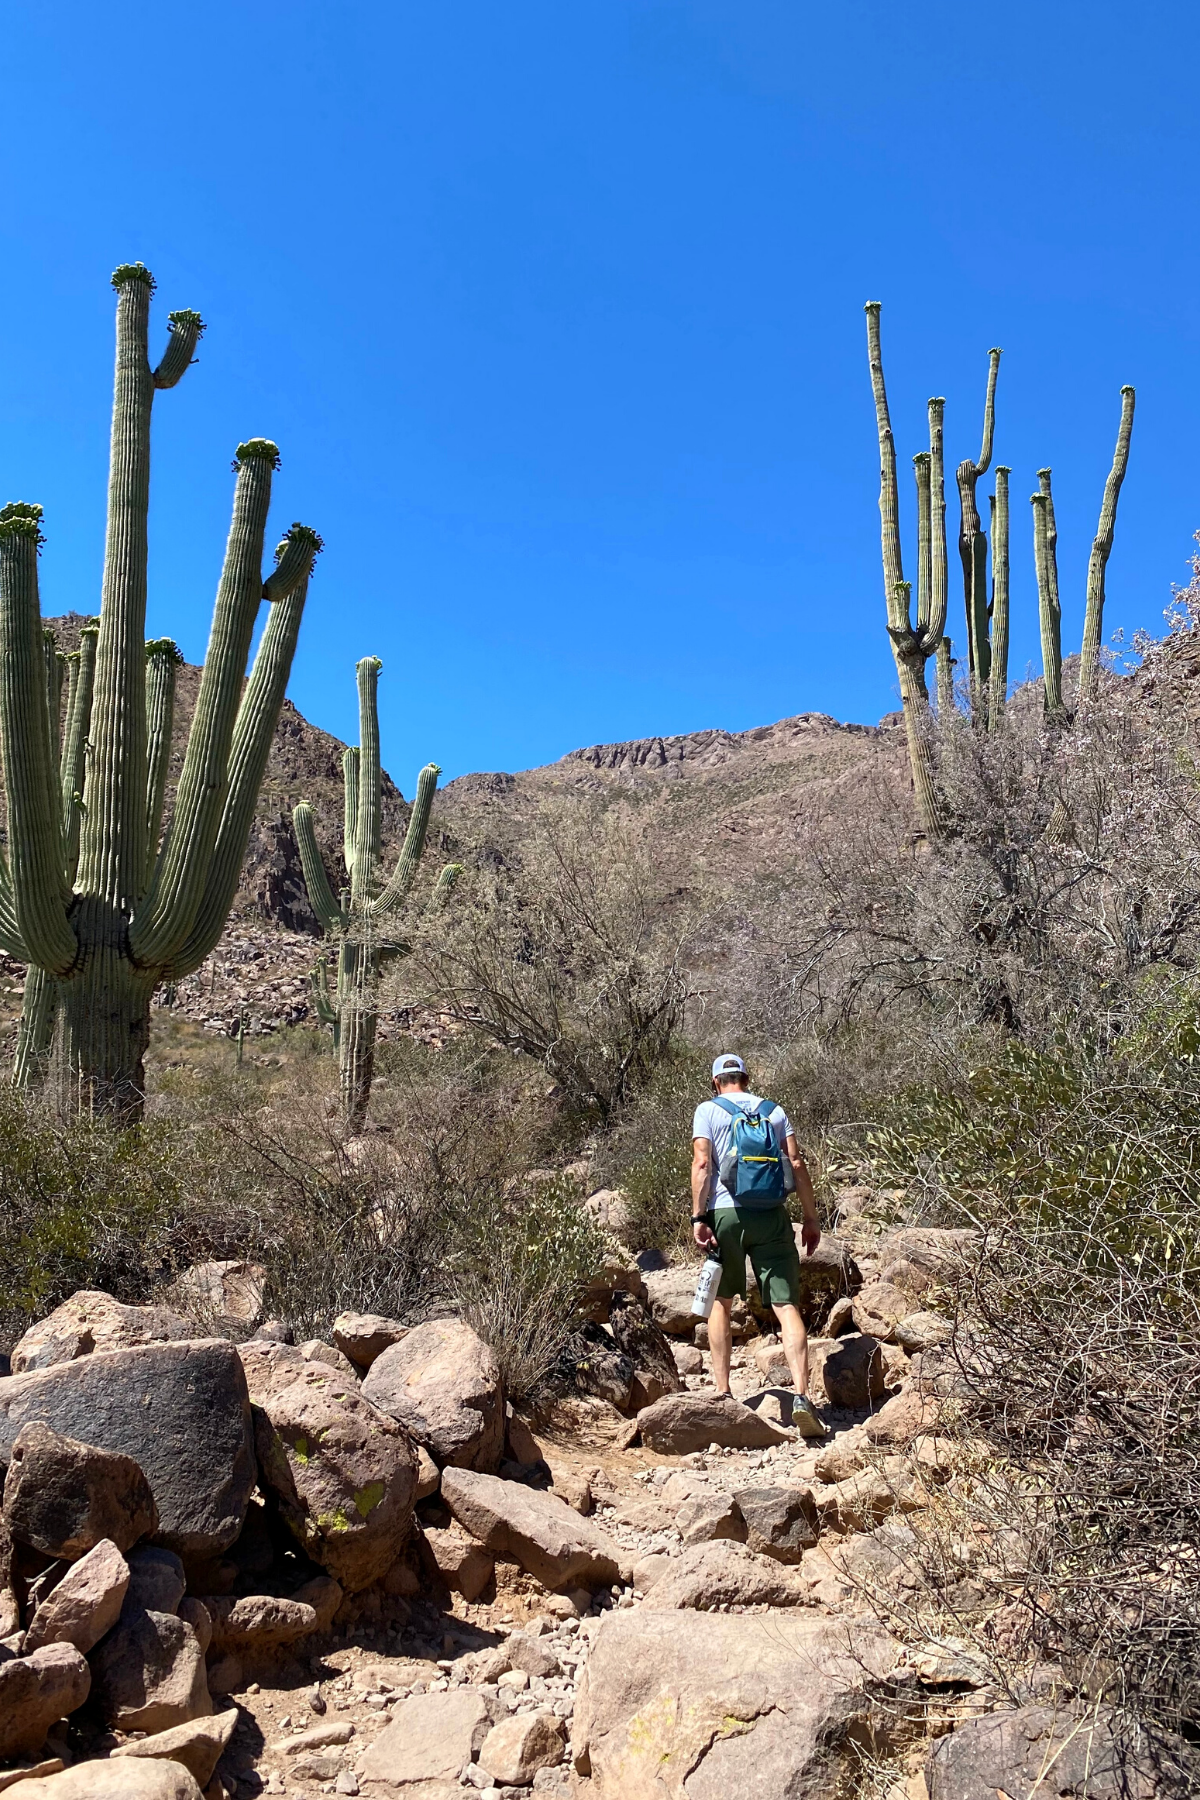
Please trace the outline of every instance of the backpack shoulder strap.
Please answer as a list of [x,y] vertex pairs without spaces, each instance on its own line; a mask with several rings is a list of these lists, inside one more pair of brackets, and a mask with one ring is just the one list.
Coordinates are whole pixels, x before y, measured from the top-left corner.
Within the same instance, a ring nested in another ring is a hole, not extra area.
[[714,1096],[712,1102],[723,1110],[730,1116],[735,1119],[746,1116],[745,1109],[724,1097]]

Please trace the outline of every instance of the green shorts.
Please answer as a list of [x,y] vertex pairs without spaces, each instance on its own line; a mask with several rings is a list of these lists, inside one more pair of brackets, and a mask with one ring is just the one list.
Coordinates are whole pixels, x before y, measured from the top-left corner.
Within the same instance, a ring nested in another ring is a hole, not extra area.
[[710,1220],[718,1240],[724,1272],[717,1296],[726,1299],[746,1295],[746,1260],[749,1256],[764,1303],[771,1305],[784,1304],[799,1305],[800,1262],[791,1221],[785,1204],[769,1209],[753,1210],[734,1206],[717,1208]]

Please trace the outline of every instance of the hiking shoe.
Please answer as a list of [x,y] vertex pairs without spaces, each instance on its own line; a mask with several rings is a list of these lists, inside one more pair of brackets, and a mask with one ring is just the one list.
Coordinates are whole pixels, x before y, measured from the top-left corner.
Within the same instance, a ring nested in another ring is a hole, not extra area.
[[827,1429],[817,1415],[812,1403],[806,1396],[797,1395],[793,1398],[791,1423],[803,1438],[813,1440],[823,1440],[829,1435]]

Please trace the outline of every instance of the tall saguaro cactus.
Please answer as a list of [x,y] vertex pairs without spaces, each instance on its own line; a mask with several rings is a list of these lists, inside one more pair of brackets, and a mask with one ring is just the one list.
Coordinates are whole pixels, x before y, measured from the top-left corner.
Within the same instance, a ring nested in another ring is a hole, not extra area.
[[1001,350],[994,346],[990,351],[980,456],[976,462],[966,458],[959,464],[956,474],[960,503],[959,555],[962,562],[972,701],[978,719],[986,724],[988,685],[991,672],[992,653],[989,638],[989,607],[987,591],[987,541],[981,527],[976,495],[978,481],[990,467],[994,435],[995,393]]
[[941,836],[942,826],[928,728],[928,692],[924,666],[942,641],[946,619],[947,594],[942,426],[943,400],[929,400],[930,451],[914,459],[918,496],[918,606],[915,626],[911,614],[911,585],[904,580],[899,517],[897,466],[882,363],[879,301],[866,303],[869,362],[879,438],[881,541],[887,622],[895,658],[913,780],[919,813],[928,838]]
[[[378,979],[383,962],[403,951],[396,935],[399,916],[412,887],[422,857],[439,769],[434,763],[422,768],[401,853],[390,879],[381,878],[382,778],[377,703],[380,660],[374,656],[361,659],[356,666],[361,742],[343,753],[344,858],[349,884],[335,900],[317,843],[312,806],[303,800],[294,808],[293,821],[309,898],[325,934],[338,948],[336,996],[330,993],[326,964],[321,962],[313,982],[318,1015],[333,1028],[338,1060],[344,1122],[354,1132],[364,1123],[373,1079],[378,1015]],[[443,870],[439,887],[454,879],[453,869]]]
[[1105,486],[1099,522],[1089,561],[1086,602],[1079,681],[1080,700],[1087,699],[1094,686],[1102,635],[1105,594],[1106,569],[1114,538],[1118,498],[1127,468],[1135,404],[1135,388],[1126,384],[1121,390],[1122,409],[1113,461]]
[[[203,675],[170,826],[159,849],[172,711],[174,646],[145,643],[151,409],[156,392],[176,385],[189,365],[204,325],[196,312],[172,312],[167,349],[156,367],[148,359],[148,330],[153,278],[140,263],[116,269],[117,347],[102,601],[94,654],[69,688],[65,743],[58,755],[59,707],[48,695],[37,580],[41,509],[17,503],[0,511],[0,748],[8,805],[8,866],[0,865],[0,946],[31,965],[33,983],[53,982],[53,1078],[60,1105],[128,1122],[141,1115],[150,1000],[156,986],[192,973],[216,945],[234,895],[255,803],[286,685],[319,538],[309,527],[293,524],[276,551],[276,567],[264,578],[261,558],[277,447],[260,438],[238,446],[233,517]],[[272,609],[244,694],[245,669],[259,607],[265,598]]]

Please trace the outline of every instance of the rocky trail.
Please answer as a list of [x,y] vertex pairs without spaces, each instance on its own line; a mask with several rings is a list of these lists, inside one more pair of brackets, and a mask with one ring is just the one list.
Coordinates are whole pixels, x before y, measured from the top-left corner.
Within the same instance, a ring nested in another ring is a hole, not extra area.
[[735,1313],[734,1398],[715,1395],[704,1328],[687,1312],[695,1271],[613,1260],[587,1291],[590,1325],[574,1364],[536,1410],[507,1405],[493,1353],[461,1319],[417,1324],[343,1313],[328,1340],[294,1344],[286,1324],[262,1320],[259,1272],[243,1263],[201,1265],[156,1306],[128,1307],[102,1294],[81,1292],[25,1333],[0,1384],[0,1790],[17,1800],[123,1795],[169,1800],[245,1800],[258,1794],[403,1796],[407,1800],[548,1793],[597,1800],[890,1796],[892,1800],[1022,1800],[1050,1759],[1058,1793],[1183,1795],[1186,1772],[1127,1744],[1102,1708],[1082,1735],[1061,1670],[1032,1671],[1023,1693],[1002,1692],[961,1642],[902,1630],[888,1605],[912,1580],[912,1520],[959,1479],[956,1444],[938,1428],[954,1379],[937,1292],[963,1234],[870,1225],[856,1193],[843,1195],[843,1226],[804,1267],[820,1440],[798,1434],[779,1346],[753,1297]]

